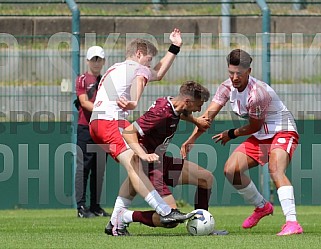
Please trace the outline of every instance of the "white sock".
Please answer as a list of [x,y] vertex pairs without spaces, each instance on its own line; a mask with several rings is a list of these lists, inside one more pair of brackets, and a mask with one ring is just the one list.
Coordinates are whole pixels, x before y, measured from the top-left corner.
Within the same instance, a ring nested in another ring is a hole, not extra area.
[[134,222],[133,221],[133,220],[132,216],[134,212],[135,211],[127,210],[123,213],[123,218],[122,216],[123,222],[128,223]]
[[282,209],[283,213],[286,217],[286,221],[296,221],[296,215],[295,202],[294,195],[293,186],[281,186],[277,191],[277,192]]
[[169,205],[165,202],[156,190],[152,190],[145,198],[145,201],[159,214],[163,216],[164,216],[168,215],[171,211],[171,209]]
[[253,181],[251,181],[249,185],[243,189],[239,189],[238,192],[239,194],[243,196],[244,200],[250,204],[254,205],[256,207],[263,208],[266,202],[262,195],[259,193]]
[[115,222],[117,218],[117,213],[118,213],[120,209],[124,208],[128,209],[128,208],[131,204],[132,200],[119,196],[116,199],[114,206],[114,208],[111,217],[111,223],[113,224],[117,223]]

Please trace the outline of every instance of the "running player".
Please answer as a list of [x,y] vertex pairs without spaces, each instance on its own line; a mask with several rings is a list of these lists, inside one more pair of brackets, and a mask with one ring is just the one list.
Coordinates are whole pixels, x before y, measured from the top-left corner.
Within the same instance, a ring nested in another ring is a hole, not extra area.
[[[135,162],[139,159],[133,155],[135,154],[124,141],[120,132],[130,124],[126,119],[130,111],[136,107],[143,91],[148,82],[162,79],[172,64],[182,45],[182,40],[180,30],[175,29],[169,36],[172,43],[168,51],[158,64],[152,69],[150,68],[153,58],[157,53],[157,49],[151,42],[141,39],[135,39],[127,46],[126,53],[126,61],[112,65],[103,76],[98,87],[97,95],[91,117],[90,128],[90,133],[94,141],[102,146],[106,152],[110,154],[113,158],[125,167],[135,190],[144,198],[146,202],[160,214],[162,223],[166,224],[175,221],[182,221],[192,216],[194,214],[184,214],[172,209],[161,197],[155,189],[148,178],[143,171],[141,166]],[[154,157],[150,160],[158,160],[158,158]]]

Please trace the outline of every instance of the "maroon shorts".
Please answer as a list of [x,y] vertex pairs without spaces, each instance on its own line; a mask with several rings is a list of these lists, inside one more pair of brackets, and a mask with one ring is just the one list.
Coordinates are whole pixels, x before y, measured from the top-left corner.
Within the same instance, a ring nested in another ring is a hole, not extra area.
[[250,137],[236,148],[234,152],[238,151],[243,153],[257,161],[261,166],[267,163],[271,151],[276,148],[280,148],[286,151],[289,155],[291,160],[293,154],[298,144],[299,135],[295,132],[290,131],[288,132],[279,132],[275,134],[275,136],[269,139],[259,140],[253,136]]
[[155,188],[161,196],[171,195],[172,194],[168,186],[175,187],[178,183],[179,178],[181,174],[184,162],[184,160],[180,158],[175,158],[165,155],[161,158],[161,162],[152,164],[144,165],[144,170],[147,175]]

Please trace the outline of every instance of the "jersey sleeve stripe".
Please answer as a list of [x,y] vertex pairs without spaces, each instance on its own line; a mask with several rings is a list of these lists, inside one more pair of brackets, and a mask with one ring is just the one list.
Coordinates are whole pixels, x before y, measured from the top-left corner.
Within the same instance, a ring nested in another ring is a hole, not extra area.
[[141,136],[144,136],[145,135],[143,131],[137,122],[135,122],[137,121],[133,122],[133,125],[137,130]]

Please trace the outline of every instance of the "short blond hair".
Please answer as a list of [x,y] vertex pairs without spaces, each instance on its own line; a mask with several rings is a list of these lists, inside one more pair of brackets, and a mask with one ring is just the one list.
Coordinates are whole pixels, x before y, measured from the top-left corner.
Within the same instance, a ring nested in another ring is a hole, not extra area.
[[153,57],[157,55],[158,51],[156,47],[150,42],[148,40],[137,38],[129,43],[126,49],[126,58],[134,56],[139,49],[144,55],[149,55],[153,56]]

